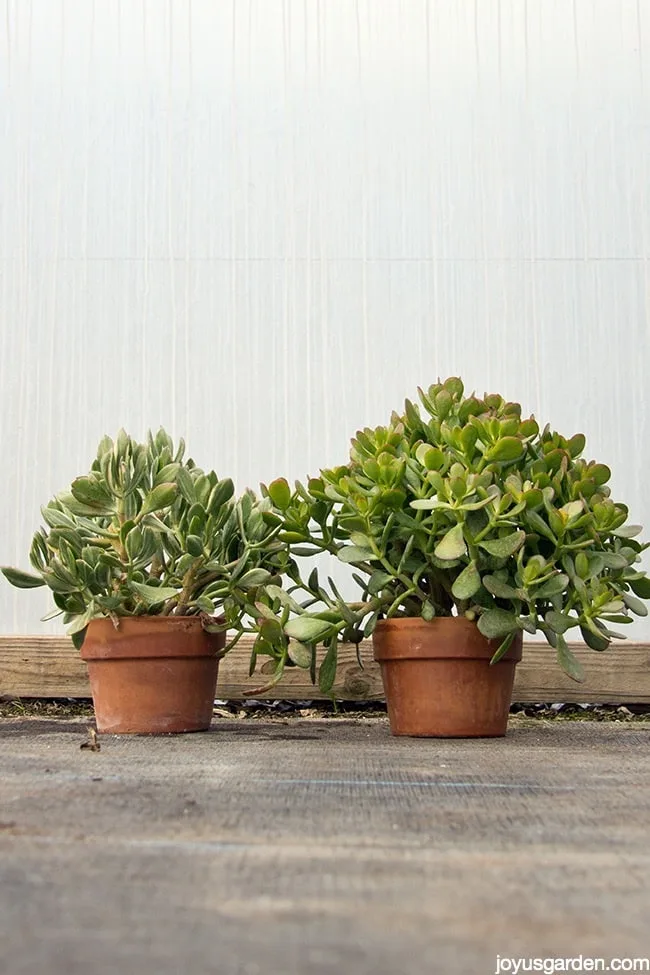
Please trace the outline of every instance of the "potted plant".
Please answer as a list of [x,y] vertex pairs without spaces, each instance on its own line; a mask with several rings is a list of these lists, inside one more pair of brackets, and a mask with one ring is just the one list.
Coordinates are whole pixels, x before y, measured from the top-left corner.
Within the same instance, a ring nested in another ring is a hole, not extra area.
[[328,692],[333,685],[338,640],[360,641],[372,634],[375,658],[381,666],[392,733],[425,736],[492,736],[505,734],[516,662],[521,658],[523,633],[542,633],[556,653],[560,666],[575,680],[582,679],[581,666],[567,645],[566,634],[577,630],[592,649],[601,651],[622,634],[611,628],[631,623],[631,614],[646,615],[650,581],[637,567],[644,546],[634,539],[641,528],[627,524],[628,508],[610,499],[608,467],[580,458],[586,443],[582,433],[567,439],[521,415],[521,407],[497,395],[465,396],[462,380],[453,377],[419,392],[422,409],[407,400],[403,414],[394,414],[388,426],[360,431],[352,441],[350,461],[291,489],[281,478],[264,489],[274,506],[266,515],[298,556],[328,552],[352,567],[361,594],[356,602],[345,600],[332,581],[323,587],[315,569],[306,581],[291,563],[292,589],[276,595],[270,606],[281,622],[288,660],[316,671],[316,645],[324,641],[327,651],[318,671],[321,689]]
[[[175,450],[171,438],[162,430],[139,444],[122,430],[115,440],[103,438],[89,474],[74,480],[69,490],[58,495],[41,510],[46,526],[35,533],[29,557],[36,575],[7,567],[1,569],[8,581],[19,588],[50,587],[56,608],[46,619],[61,615],[73,640],[87,663],[99,731],[153,733],[204,730],[211,722],[219,660],[246,630],[256,629],[247,619],[265,584],[280,581],[283,563],[287,561],[286,545],[276,539],[277,531],[263,520],[263,512],[271,502],[257,500],[250,491],[235,500],[233,481],[199,469],[190,459],[183,461],[184,443]],[[227,645],[226,630],[235,630]]]

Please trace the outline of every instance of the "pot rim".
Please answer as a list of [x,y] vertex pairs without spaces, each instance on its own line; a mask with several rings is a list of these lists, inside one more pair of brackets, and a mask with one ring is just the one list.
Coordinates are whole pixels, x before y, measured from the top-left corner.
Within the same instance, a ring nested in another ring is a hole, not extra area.
[[215,657],[226,646],[226,630],[211,634],[203,628],[200,616],[124,616],[118,618],[119,624],[117,628],[109,617],[99,617],[90,621],[80,652],[82,659],[88,662],[92,661],[147,658],[194,657]]
[[[463,617],[436,617],[431,622],[418,617],[393,618],[379,621],[372,636],[374,660],[380,663],[403,660],[448,659],[490,660],[502,643],[502,638],[489,640],[481,634],[475,622]],[[511,646],[499,663],[518,663],[522,658],[523,636],[520,630],[515,634]]]

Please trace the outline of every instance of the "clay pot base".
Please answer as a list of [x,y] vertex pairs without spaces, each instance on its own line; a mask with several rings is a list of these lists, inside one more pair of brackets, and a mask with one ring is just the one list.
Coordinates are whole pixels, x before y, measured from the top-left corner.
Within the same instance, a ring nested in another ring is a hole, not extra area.
[[513,688],[515,667],[522,654],[522,634],[516,636],[508,653],[498,664],[490,666],[489,661],[500,644],[500,640],[487,641],[480,633],[474,623],[462,617],[447,617],[428,622],[421,619],[393,619],[379,622],[373,635],[374,655],[380,665],[392,734],[416,737],[500,737],[506,733]]
[[117,629],[109,619],[91,620],[80,656],[87,662],[98,731],[105,734],[151,734],[180,733],[207,730],[211,724],[218,672],[218,653],[225,645],[226,633],[206,634],[198,617],[122,617]]

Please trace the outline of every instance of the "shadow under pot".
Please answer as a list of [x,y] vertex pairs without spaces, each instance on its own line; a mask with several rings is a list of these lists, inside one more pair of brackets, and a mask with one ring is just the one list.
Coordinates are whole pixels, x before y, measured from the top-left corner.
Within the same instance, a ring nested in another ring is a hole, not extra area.
[[514,680],[515,666],[522,658],[522,634],[516,634],[508,653],[492,667],[489,662],[502,640],[488,640],[480,632],[475,623],[463,617],[442,617],[428,622],[419,618],[399,618],[379,621],[373,634],[374,659],[380,664],[392,735],[420,737],[498,737],[506,734]]
[[117,628],[109,618],[91,620],[81,650],[81,657],[87,663],[98,732],[116,734],[157,734],[190,732],[208,730],[212,719],[220,654],[225,645],[226,633],[206,633],[198,617],[139,616],[135,617],[119,617]]

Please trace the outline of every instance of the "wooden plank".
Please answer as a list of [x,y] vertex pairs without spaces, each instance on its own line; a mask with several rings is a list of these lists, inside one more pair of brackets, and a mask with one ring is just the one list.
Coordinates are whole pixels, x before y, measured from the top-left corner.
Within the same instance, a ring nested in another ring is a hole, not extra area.
[[[578,684],[563,675],[556,663],[554,653],[546,644],[526,644],[523,662],[517,667],[514,700],[520,702],[650,703],[650,644],[620,643],[604,653],[596,653],[583,646],[572,646],[584,666],[586,675],[585,684]],[[49,636],[0,636],[0,697],[77,698],[91,696],[85,667],[69,639]],[[359,668],[353,646],[341,646],[335,692],[341,700],[383,700],[383,693],[379,669],[373,661],[370,641],[360,647],[364,669]],[[220,699],[235,700],[247,697],[268,678],[269,661],[252,679],[248,677],[249,640],[243,640],[221,663],[217,694]],[[304,670],[291,668],[279,686],[266,694],[254,696],[292,700],[323,698]]]

